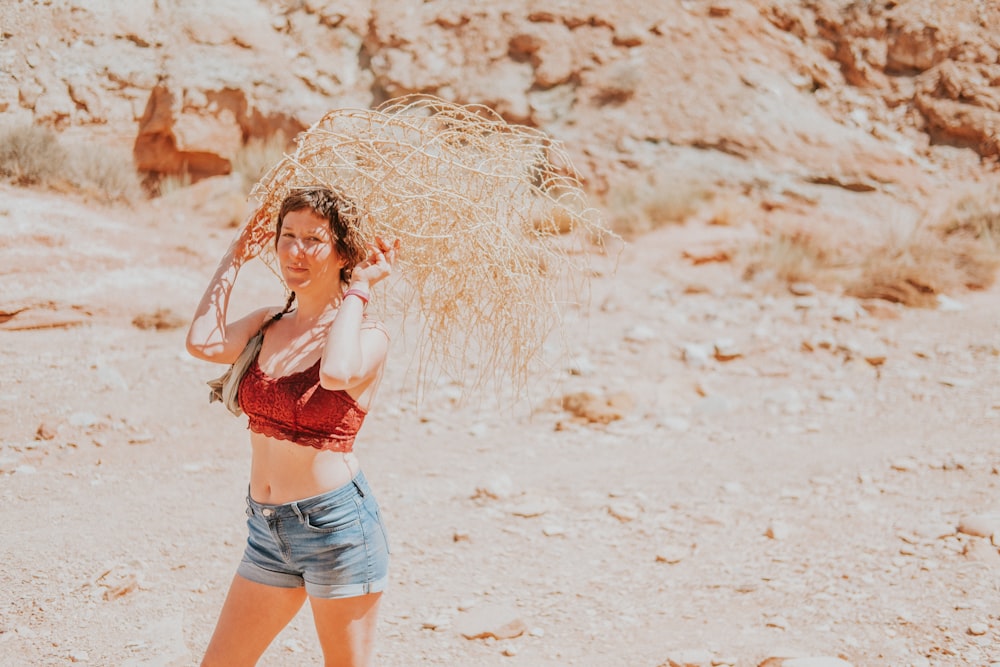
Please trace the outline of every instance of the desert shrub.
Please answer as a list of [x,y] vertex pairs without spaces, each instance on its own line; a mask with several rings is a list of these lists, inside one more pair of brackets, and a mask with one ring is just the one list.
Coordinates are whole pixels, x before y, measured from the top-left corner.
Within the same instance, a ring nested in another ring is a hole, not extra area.
[[15,185],[24,186],[44,184],[52,181],[61,175],[65,167],[66,151],[60,144],[56,133],[50,129],[25,123],[0,128],[0,175],[11,180]]
[[177,174],[166,174],[160,177],[156,182],[154,190],[157,195],[164,197],[186,188],[192,185],[193,180],[189,172],[185,171]]
[[96,143],[68,145],[67,150],[67,176],[77,187],[106,201],[120,201],[133,202],[142,195],[141,181],[129,151]]
[[749,280],[765,275],[780,283],[809,282],[821,286],[837,281],[834,275],[847,261],[842,255],[840,245],[818,229],[810,230],[803,227],[789,227],[768,233],[756,243],[749,246],[743,254],[744,271],[743,278]]
[[897,217],[868,224],[862,232],[837,231],[830,224],[785,229],[765,236],[748,253],[744,278],[767,274],[779,282],[809,282],[821,287],[843,289],[846,294],[863,299],[881,299],[913,307],[931,307],[937,304],[939,295],[967,289],[986,289],[994,283],[1000,264],[1000,203],[988,198],[965,195],[943,209],[908,218]]
[[903,248],[880,247],[873,250],[860,267],[860,275],[847,288],[847,294],[861,298],[877,298],[916,307],[929,307],[936,304],[938,295],[962,289],[984,289],[994,283],[996,271],[1000,266],[1000,257],[979,244],[958,238],[945,238],[929,231],[915,236],[909,245]]
[[263,138],[251,138],[246,142],[232,159],[232,171],[241,175],[247,192],[273,166],[277,164],[285,155],[286,151],[289,147],[289,143],[283,132],[279,132],[269,137]]
[[1000,264],[1000,204],[991,195],[966,193],[939,212],[926,214],[906,235],[897,235],[874,247],[860,266],[860,275],[847,288],[849,294],[863,298],[878,298],[913,306],[924,307],[936,305],[938,294],[964,289],[986,289],[994,283]]
[[595,102],[600,106],[621,104],[633,98],[641,86],[642,82],[642,64],[631,59],[625,59],[611,65],[602,81],[598,82]]
[[652,173],[643,178],[624,180],[611,185],[605,197],[605,206],[612,230],[625,237],[634,237],[666,225],[682,223],[699,212],[702,207],[712,199],[712,190],[705,184],[664,173]]
[[108,201],[121,200],[131,201],[141,193],[140,183],[131,158],[127,151],[119,150],[96,141],[73,143],[63,142],[57,133],[51,129],[27,123],[0,127],[0,175],[9,179],[17,186],[38,186],[63,190],[76,189]]
[[959,196],[953,205],[947,208],[938,221],[937,226],[946,237],[962,237],[974,239],[989,249],[1000,251],[1000,198],[991,192],[982,192],[978,193],[966,193]]

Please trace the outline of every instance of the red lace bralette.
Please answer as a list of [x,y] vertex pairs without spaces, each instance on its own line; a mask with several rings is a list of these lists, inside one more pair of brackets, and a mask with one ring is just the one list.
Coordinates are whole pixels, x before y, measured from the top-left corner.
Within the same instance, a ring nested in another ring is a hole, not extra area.
[[270,437],[293,442],[300,445],[341,452],[351,452],[355,438],[363,423],[366,413],[348,393],[342,390],[331,391],[320,387],[319,370],[320,360],[306,370],[275,378],[264,374],[256,360],[250,365],[241,382],[238,393],[239,406],[249,417],[249,430]]

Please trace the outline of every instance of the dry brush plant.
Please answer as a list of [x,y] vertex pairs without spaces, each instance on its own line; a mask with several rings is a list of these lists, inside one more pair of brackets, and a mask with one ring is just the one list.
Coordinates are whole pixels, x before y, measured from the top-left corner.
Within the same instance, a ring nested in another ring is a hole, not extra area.
[[15,185],[26,186],[45,184],[58,176],[66,159],[66,150],[60,143],[55,132],[50,129],[27,123],[6,125],[0,129],[0,175],[10,179]]
[[940,295],[961,290],[986,289],[994,283],[1000,264],[1000,197],[984,190],[965,193],[910,218],[901,213],[892,218],[869,221],[864,230],[853,232],[820,224],[788,226],[768,234],[750,250],[744,276],[748,279],[760,273],[768,273],[782,283],[809,282],[826,289],[842,289],[847,295],[862,299],[879,299],[914,307],[934,307]]
[[713,197],[712,191],[706,184],[690,178],[663,171],[654,170],[643,174],[635,174],[611,183],[605,196],[605,207],[608,211],[612,229],[626,238],[632,238],[670,224],[681,224],[699,212]]
[[250,196],[259,206],[248,222],[263,261],[278,275],[272,242],[277,211],[286,195],[296,188],[322,185],[340,193],[366,242],[379,237],[401,240],[400,280],[379,290],[378,314],[390,312],[419,327],[416,366],[418,397],[444,377],[470,390],[488,382],[515,390],[523,388],[553,330],[558,330],[562,309],[586,295],[587,255],[608,236],[597,210],[589,206],[577,174],[560,144],[536,129],[509,124],[487,107],[457,105],[432,96],[414,95],[391,100],[375,109],[341,109],[330,112],[296,139],[297,148],[274,166],[255,186]]
[[128,151],[114,149],[99,142],[64,142],[53,129],[29,123],[0,126],[0,175],[9,179],[17,186],[37,186],[60,190],[75,190],[107,202],[118,201],[132,202],[141,196],[139,179]]
[[929,307],[937,304],[939,295],[962,289],[976,290],[989,288],[995,281],[1000,265],[1000,200],[990,192],[966,192],[945,203],[940,209],[928,211],[905,233],[891,233],[871,250],[860,265],[860,274],[847,288],[847,294],[861,298],[876,298],[918,307]]

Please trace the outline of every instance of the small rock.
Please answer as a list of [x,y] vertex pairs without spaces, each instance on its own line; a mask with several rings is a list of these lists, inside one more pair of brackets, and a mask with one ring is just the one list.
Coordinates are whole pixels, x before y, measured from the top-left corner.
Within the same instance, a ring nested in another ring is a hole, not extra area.
[[714,353],[713,355],[716,360],[722,362],[730,361],[742,357],[743,353],[738,350],[734,342],[730,339],[720,339],[713,344]]
[[834,320],[846,322],[852,322],[867,313],[858,303],[852,301],[839,304],[835,309],[832,316]]
[[514,516],[525,518],[532,518],[541,516],[558,506],[558,502],[551,498],[539,497],[541,498],[529,498],[522,501],[511,507],[508,511]]
[[1000,552],[989,541],[978,538],[974,538],[964,545],[962,553],[968,560],[983,563],[989,565],[1000,565]]
[[496,500],[510,498],[514,493],[514,484],[512,478],[505,474],[498,474],[483,484],[477,487],[473,498],[487,498]]
[[647,326],[643,325],[636,325],[625,332],[624,337],[626,341],[644,343],[655,339],[656,335],[654,330]]
[[667,657],[667,664],[671,667],[711,667],[713,656],[710,651],[702,649],[689,649],[672,652]]
[[690,422],[682,417],[669,416],[661,419],[659,423],[662,426],[674,432],[681,433],[688,431],[690,428]]
[[684,560],[690,553],[687,548],[674,545],[666,546],[657,551],[655,561],[670,564],[677,564]]
[[765,623],[766,627],[771,627],[776,628],[782,630],[787,630],[789,626],[788,620],[782,616],[775,616],[768,619]]
[[68,423],[72,426],[85,428],[94,426],[100,422],[100,417],[93,413],[80,411],[82,412],[75,412],[69,416]]
[[986,634],[989,630],[988,624],[980,622],[978,622],[970,625],[968,629],[968,634],[975,636],[981,636]]
[[96,374],[102,388],[113,390],[128,391],[129,386],[120,371],[113,367],[103,364],[99,364],[96,368]]
[[812,296],[817,293],[817,289],[813,284],[805,282],[794,282],[788,285],[788,287],[790,293],[796,296]]
[[518,637],[526,632],[526,625],[517,610],[501,604],[487,604],[462,613],[454,621],[455,630],[467,639],[483,639],[487,638],[502,639],[510,639]]
[[965,310],[966,305],[952,298],[942,294],[938,294],[937,297],[938,307],[937,309],[944,312],[956,312]]
[[794,307],[798,310],[810,310],[819,307],[820,303],[818,299],[814,296],[805,296],[801,297],[797,297],[794,301]]
[[1000,531],[1000,517],[993,515],[970,515],[962,518],[957,527],[957,531],[974,537],[991,538]]
[[608,506],[608,513],[620,521],[624,523],[630,522],[636,519],[641,514],[641,509],[636,504],[626,501],[619,501]]
[[447,616],[439,615],[424,620],[421,624],[421,628],[429,630],[438,631],[446,629],[450,626],[451,621]]
[[850,387],[837,387],[824,389],[819,392],[819,399],[834,402],[852,402],[857,399],[857,395]]
[[955,388],[970,388],[976,385],[972,380],[963,378],[947,377],[942,377],[937,381],[943,385]]
[[562,400],[562,408],[576,417],[589,423],[606,424],[623,418],[633,408],[633,400],[631,396],[624,392],[609,395],[602,398],[588,392],[584,391],[565,395]]
[[577,356],[570,360],[568,364],[568,372],[573,375],[582,376],[587,376],[591,375],[596,371],[595,366],[589,358],[581,356]]
[[57,433],[55,429],[46,423],[42,423],[37,428],[35,436],[35,440],[52,440],[56,437]]
[[902,472],[912,472],[919,469],[919,462],[912,458],[903,458],[897,459],[891,462],[890,467],[894,470]]
[[790,529],[788,525],[781,521],[772,521],[768,527],[765,534],[769,538],[777,540],[782,540],[787,538],[790,533]]
[[713,350],[707,346],[690,343],[684,345],[682,349],[682,358],[684,362],[693,367],[703,367],[708,365]]

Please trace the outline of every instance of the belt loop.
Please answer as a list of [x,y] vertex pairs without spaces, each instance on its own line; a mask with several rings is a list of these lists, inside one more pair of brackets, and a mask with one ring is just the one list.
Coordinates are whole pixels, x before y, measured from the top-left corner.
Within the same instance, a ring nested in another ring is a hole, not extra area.
[[366,496],[365,492],[362,487],[356,479],[352,479],[352,482],[356,488],[360,496],[363,498]]
[[304,522],[305,520],[304,514],[301,511],[297,502],[291,502],[290,505],[300,522]]

